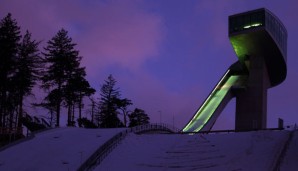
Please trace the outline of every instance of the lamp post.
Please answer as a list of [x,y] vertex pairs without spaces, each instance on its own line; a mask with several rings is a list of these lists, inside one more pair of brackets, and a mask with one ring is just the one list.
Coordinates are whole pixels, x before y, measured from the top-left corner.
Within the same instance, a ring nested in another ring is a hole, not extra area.
[[173,127],[175,127],[175,115],[173,113]]

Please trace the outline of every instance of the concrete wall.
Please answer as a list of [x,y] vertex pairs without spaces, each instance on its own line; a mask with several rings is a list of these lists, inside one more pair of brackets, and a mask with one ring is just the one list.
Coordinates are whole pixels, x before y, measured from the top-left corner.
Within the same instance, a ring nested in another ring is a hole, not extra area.
[[269,77],[267,71],[266,65],[263,57],[259,56],[249,56],[249,75],[248,80],[247,87],[245,91],[239,91],[236,95],[236,110],[235,129],[239,131],[244,130],[262,129],[266,129],[267,117],[267,90],[270,85]]

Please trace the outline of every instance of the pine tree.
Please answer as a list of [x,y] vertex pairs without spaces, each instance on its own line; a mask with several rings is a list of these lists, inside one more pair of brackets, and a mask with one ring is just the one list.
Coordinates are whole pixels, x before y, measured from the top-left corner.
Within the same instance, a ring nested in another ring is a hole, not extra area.
[[18,115],[19,113],[18,120],[18,127],[22,127],[22,121],[21,123],[23,111],[23,101],[24,97],[32,93],[31,92],[31,91],[39,77],[40,74],[41,62],[42,61],[39,55],[38,45],[39,43],[34,40],[31,40],[31,35],[27,30],[26,33],[23,38],[22,42],[20,43],[18,56],[17,61],[17,72],[15,76],[15,79],[14,84],[16,87],[16,91],[18,95],[18,102],[19,110]]
[[94,122],[95,120],[95,113],[98,113],[96,112],[97,106],[97,104],[95,99],[93,99],[95,98],[91,96],[92,97],[89,97],[90,102],[91,100],[91,104],[89,105],[91,108],[90,112],[91,116],[91,122],[94,123],[96,122]]
[[[76,91],[78,95],[78,101],[77,99],[79,112],[79,118],[77,119],[81,119],[82,117],[82,105],[83,99],[85,96],[89,97],[93,94],[95,93],[95,89],[92,88],[87,80],[84,78],[77,77],[76,81],[75,82],[77,86],[77,90]],[[79,124],[79,127],[81,127],[81,124]]]
[[132,127],[140,125],[149,124],[150,119],[148,115],[146,114],[144,110],[136,108],[132,113],[128,115],[129,117],[130,122],[129,127]]
[[48,120],[51,126],[55,124],[56,124],[56,119],[57,121],[56,115],[56,111],[57,97],[57,93],[56,91],[57,89],[50,91],[48,95],[45,97],[41,103],[34,103],[33,105],[37,107],[41,107],[44,108],[49,111],[50,117],[49,115]]
[[[55,103],[56,111],[56,126],[59,127],[60,123],[60,112],[63,99],[65,97],[64,93],[69,81],[78,68],[79,68],[81,57],[78,56],[79,52],[76,50],[74,48],[76,44],[72,43],[72,39],[67,35],[68,31],[62,29],[47,43],[47,47],[45,47],[45,53],[43,53],[45,57],[46,65],[46,69],[45,74],[42,78],[43,83],[42,87],[51,91],[55,91],[56,99]],[[67,100],[68,108],[69,109],[72,102],[68,101]],[[67,114],[70,115],[70,110]],[[70,118],[68,121],[70,125]]]
[[123,126],[117,115],[118,114],[117,109],[117,105],[116,101],[118,101],[120,97],[120,93],[119,93],[118,89],[115,88],[116,81],[111,74],[108,78],[109,79],[105,80],[105,84],[102,85],[100,91],[101,99],[100,97],[99,108],[99,126],[105,128],[112,128],[119,127]]
[[9,126],[12,127],[14,106],[16,104],[14,98],[15,94],[14,93],[14,86],[12,82],[13,78],[15,75],[16,67],[16,63],[18,51],[19,41],[21,37],[20,32],[20,28],[17,24],[16,20],[12,19],[11,14],[9,14],[0,21],[0,84],[0,127],[4,127],[8,125],[6,125],[6,120],[9,120]]
[[[71,120],[69,124],[74,123],[74,112],[75,104],[78,104],[79,114],[79,118],[77,119],[81,119],[82,117],[81,110],[82,112],[82,106],[83,98],[86,96],[90,96],[95,93],[95,91],[90,85],[88,81],[84,78],[86,74],[84,68],[81,68],[81,70],[77,70],[78,72],[74,74],[72,78],[69,79],[67,84],[65,88],[64,87],[65,98],[69,108],[72,107],[72,115],[70,119]],[[79,126],[81,127],[81,125],[79,122]]]

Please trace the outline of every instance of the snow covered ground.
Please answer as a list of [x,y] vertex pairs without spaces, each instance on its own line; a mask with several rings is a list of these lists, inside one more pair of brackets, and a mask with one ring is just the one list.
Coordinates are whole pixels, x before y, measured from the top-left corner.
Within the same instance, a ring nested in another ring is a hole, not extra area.
[[95,170],[98,171],[116,171],[120,170],[139,171],[164,171],[168,170],[179,171],[193,170],[216,171],[252,171],[261,171],[272,170],[274,164],[273,162],[283,145],[288,135],[288,131],[257,131],[255,132],[236,133],[224,134],[197,135],[161,134],[140,135],[130,134],[123,140],[119,146],[112,151],[107,157]]
[[[138,135],[130,132],[121,142],[97,167],[94,171],[117,171],[121,170],[134,171],[164,171],[168,170],[179,171],[195,170],[212,171],[252,171],[261,171],[272,170],[274,163],[273,163],[288,136],[289,131],[251,131],[253,132],[216,134],[196,134],[192,135],[182,134],[148,134]],[[38,134],[32,139],[6,149],[0,152],[0,171],[74,171],[101,145],[113,136],[124,129],[93,129],[71,128],[60,128],[43,132]],[[285,158],[288,162],[283,165],[283,170],[291,171],[291,168],[296,168],[298,144],[298,133],[296,132],[291,143],[289,152]]]
[[0,170],[3,171],[75,171],[100,145],[104,143],[113,136],[124,129],[94,129],[72,128],[58,128],[39,133],[32,139],[6,149],[0,152]]
[[289,147],[285,156],[281,164],[281,171],[292,171],[294,167],[296,171],[297,169],[298,171],[298,130],[296,130],[293,135],[293,137],[289,145]]

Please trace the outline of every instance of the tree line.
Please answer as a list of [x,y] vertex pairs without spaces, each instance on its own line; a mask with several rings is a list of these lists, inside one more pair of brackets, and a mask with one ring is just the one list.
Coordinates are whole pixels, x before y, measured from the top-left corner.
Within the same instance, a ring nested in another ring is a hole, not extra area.
[[[111,74],[100,87],[99,93],[101,98],[97,99],[93,98],[96,90],[92,88],[86,78],[85,68],[80,65],[82,58],[76,48],[76,44],[68,34],[68,30],[61,28],[53,38],[48,41],[42,51],[38,49],[41,42],[32,39],[31,33],[27,30],[24,35],[21,34],[20,27],[9,12],[0,22],[0,128],[18,128],[22,127],[24,116],[26,113],[23,106],[25,98],[30,95],[34,95],[33,88],[36,87],[44,91],[45,96],[41,102],[30,103],[36,107],[41,107],[48,111],[50,115],[49,120],[50,124],[54,122],[56,127],[60,127],[60,119],[62,111],[66,111],[67,117],[67,126],[76,126],[76,122],[79,127],[96,127],[107,128],[133,126],[149,123],[150,119],[143,109],[135,108],[132,112],[128,108],[133,105],[132,101],[126,98],[122,98],[119,88],[116,88],[116,80]],[[82,117],[82,110],[88,98],[90,103],[91,118]],[[123,114],[123,119],[118,117]]]

